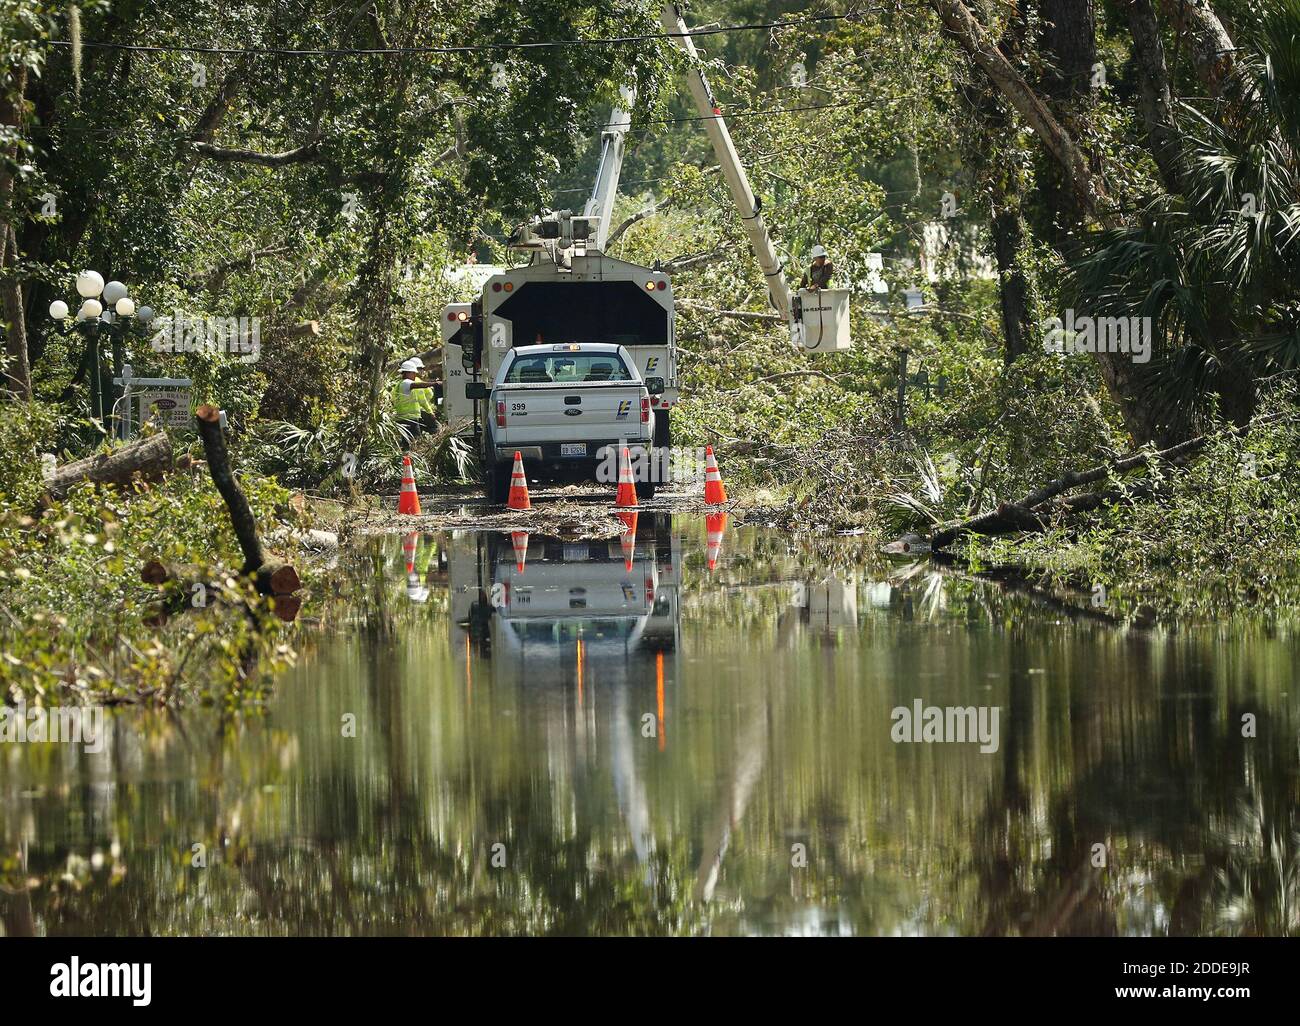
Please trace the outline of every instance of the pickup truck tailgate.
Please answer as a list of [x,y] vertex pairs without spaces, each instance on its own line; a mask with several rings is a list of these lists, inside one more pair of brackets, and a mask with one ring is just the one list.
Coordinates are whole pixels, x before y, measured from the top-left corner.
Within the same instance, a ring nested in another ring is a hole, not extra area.
[[627,383],[578,383],[528,384],[517,389],[502,387],[497,390],[496,398],[505,404],[506,427],[495,430],[498,444],[523,444],[541,441],[584,440],[594,438],[643,437],[644,429],[641,423],[641,385]]

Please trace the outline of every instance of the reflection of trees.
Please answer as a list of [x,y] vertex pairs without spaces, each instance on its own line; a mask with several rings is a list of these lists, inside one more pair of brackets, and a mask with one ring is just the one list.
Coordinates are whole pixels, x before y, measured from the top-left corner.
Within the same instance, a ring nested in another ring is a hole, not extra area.
[[[1028,597],[956,581],[941,596],[928,578],[900,581],[891,607],[865,605],[831,650],[791,613],[787,583],[835,570],[738,530],[728,540],[729,569],[748,576],[733,588],[700,575],[687,582],[683,650],[704,669],[669,689],[670,742],[662,754],[635,729],[641,713],[655,709],[651,679],[587,677],[584,709],[562,679],[545,688],[497,682],[477,660],[472,704],[452,663],[436,594],[426,606],[407,603],[390,558],[353,566],[347,615],[355,628],[303,676],[281,686],[286,729],[222,721],[214,728],[169,726],[139,758],[118,750],[107,781],[54,767],[41,771],[51,797],[32,803],[30,829],[0,809],[0,906],[6,932],[469,934],[508,933],[676,933],[731,929],[838,928],[863,933],[1099,934],[1133,932],[1278,934],[1297,931],[1297,755],[1284,701],[1253,685],[1252,671],[1276,686],[1286,675],[1256,652],[1226,682],[1211,672],[1222,660],[1212,641],[1045,623]],[[888,742],[888,708],[920,679],[960,685],[951,694],[1004,707],[998,754],[906,751]],[[117,835],[128,850],[98,870],[68,867],[77,845],[104,846]],[[363,728],[355,742],[337,739],[339,712],[356,712]],[[190,839],[212,845],[209,869],[189,867]],[[1240,737],[1240,714],[1259,714],[1259,739]],[[807,844],[808,869],[791,869],[791,843]],[[1108,868],[1091,868],[1092,844],[1107,844]],[[188,773],[153,779],[165,756]],[[33,839],[21,868],[13,854],[18,837]],[[490,864],[491,844],[504,844],[505,868]]]
[[[1034,735],[1021,728],[1005,730],[1000,774],[986,804],[972,859],[987,934],[1112,934],[1118,932],[1293,934],[1299,925],[1300,863],[1295,797],[1300,771],[1292,727],[1278,715],[1253,740],[1241,737],[1241,707],[1220,708],[1221,690],[1210,673],[1212,642],[1191,646],[1171,639],[1163,644],[1125,637],[1121,652],[1129,679],[1119,684],[1099,673],[1068,679],[1068,734]],[[1028,684],[1024,641],[1013,640],[1009,649],[1008,724],[1043,724],[1043,706],[1060,698]],[[1061,782],[1032,797],[1025,750],[1035,745],[1068,744],[1068,761],[1057,752],[1057,763],[1070,769]],[[1107,868],[1092,868],[1089,856],[1094,843],[1107,845]],[[1160,659],[1160,675],[1144,679],[1139,671],[1151,656]],[[1045,804],[1046,821],[1035,823],[1033,805]],[[1249,705],[1265,721],[1263,700]]]

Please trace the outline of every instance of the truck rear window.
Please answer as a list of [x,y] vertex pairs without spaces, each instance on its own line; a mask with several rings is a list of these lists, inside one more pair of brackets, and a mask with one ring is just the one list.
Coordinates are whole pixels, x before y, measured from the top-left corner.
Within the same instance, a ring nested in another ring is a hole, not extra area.
[[620,356],[616,353],[590,354],[560,352],[533,356],[519,357],[512,362],[503,381],[518,384],[541,383],[577,383],[599,381],[626,382],[634,380]]

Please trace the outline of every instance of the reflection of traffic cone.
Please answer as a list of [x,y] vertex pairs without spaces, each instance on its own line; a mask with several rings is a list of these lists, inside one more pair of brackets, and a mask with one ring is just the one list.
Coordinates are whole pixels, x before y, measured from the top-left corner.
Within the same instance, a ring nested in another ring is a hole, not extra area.
[[531,507],[526,478],[523,467],[521,453],[517,450],[514,455],[511,483],[507,504],[507,508],[513,510],[527,510]]
[[408,453],[403,458],[403,475],[399,497],[398,514],[419,515],[421,510],[418,494],[416,490],[411,457]]
[[625,529],[621,537],[621,545],[625,563],[625,570],[629,572],[632,570],[635,550],[636,534],[639,512],[617,514],[618,519],[624,523]]
[[408,575],[414,573],[414,557],[417,547],[418,535],[414,531],[405,535],[403,541],[403,550],[405,557],[406,571]]
[[621,448],[619,478],[616,499],[616,507],[633,507],[638,505],[631,465],[631,461],[629,448],[625,446]]
[[705,503],[711,505],[721,504],[727,502],[727,495],[711,445],[706,447],[706,454]]
[[707,540],[707,563],[709,572],[716,569],[723,537],[727,528],[728,514],[724,513],[709,514],[706,518]]
[[524,573],[529,539],[529,532],[516,531],[511,533],[512,544],[515,556],[517,573]]

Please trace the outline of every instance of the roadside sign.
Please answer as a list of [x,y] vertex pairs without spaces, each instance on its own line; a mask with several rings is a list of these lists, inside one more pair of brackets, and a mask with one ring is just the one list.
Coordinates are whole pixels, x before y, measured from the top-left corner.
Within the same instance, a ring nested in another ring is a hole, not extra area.
[[135,393],[133,397],[136,401],[137,416],[136,423],[142,425],[151,418],[168,429],[174,431],[188,430],[192,427],[191,404],[191,394],[188,388],[178,389],[151,389]]

